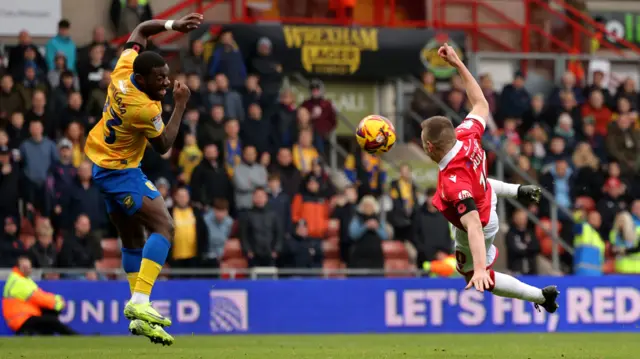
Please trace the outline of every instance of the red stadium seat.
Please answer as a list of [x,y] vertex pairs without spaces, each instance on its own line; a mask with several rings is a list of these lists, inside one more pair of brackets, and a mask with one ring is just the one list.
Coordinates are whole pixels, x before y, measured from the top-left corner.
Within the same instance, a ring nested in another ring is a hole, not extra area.
[[340,224],[339,220],[337,219],[330,219],[327,233],[327,237],[339,236]]
[[324,258],[327,259],[331,259],[335,260],[336,259],[340,260],[340,251],[338,243],[334,241],[333,241],[326,240],[322,242]]
[[223,257],[222,256],[223,261],[230,259],[245,259],[243,254],[240,240],[236,238],[231,238],[226,241],[224,248]]
[[403,242],[399,241],[391,240],[381,242],[384,256],[385,259],[399,259],[408,260],[408,253],[405,246]]
[[[248,264],[246,259],[242,258],[236,258],[232,259],[223,260],[220,265],[220,269],[224,271],[224,270],[237,269],[244,269],[248,268]],[[227,272],[223,272],[222,277],[223,279],[246,278],[246,275],[241,273],[236,273],[235,276],[232,276],[232,273]]]
[[339,273],[335,273],[336,270],[342,269],[345,267],[343,263],[338,259],[325,259],[323,262],[323,270],[327,275],[327,277],[332,278],[345,278],[344,274]]
[[118,258],[104,258],[101,260],[96,262],[96,269],[119,269],[121,266],[121,260]]
[[121,251],[118,239],[114,238],[105,238],[101,240],[101,245],[105,258],[121,258]]
[[411,266],[407,259],[386,259],[384,265],[385,271],[393,270],[397,271],[401,270],[408,271],[405,273],[385,273],[385,277],[410,277],[413,275],[409,271],[411,268]]

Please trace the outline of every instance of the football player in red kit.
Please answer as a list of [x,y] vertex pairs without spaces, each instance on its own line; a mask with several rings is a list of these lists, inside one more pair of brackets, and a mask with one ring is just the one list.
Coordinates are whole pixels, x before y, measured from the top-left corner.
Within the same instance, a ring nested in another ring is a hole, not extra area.
[[541,189],[536,186],[510,184],[487,178],[486,154],[481,145],[481,140],[486,124],[485,119],[489,114],[489,107],[481,89],[469,71],[449,45],[446,44],[439,49],[439,54],[444,60],[457,69],[465,84],[467,95],[473,107],[466,119],[456,129],[448,118],[440,116],[431,117],[423,122],[421,136],[424,150],[431,159],[438,163],[439,171],[437,190],[433,198],[433,204],[448,220],[454,227],[457,268],[467,281],[467,289],[474,287],[481,292],[487,290],[498,296],[516,298],[529,301],[551,313],[555,312],[558,307],[556,300],[559,293],[555,285],[541,289],[530,286],[511,276],[493,271],[492,266],[498,255],[497,248],[492,244],[498,231],[499,222],[496,210],[497,196],[509,196],[525,202],[540,202]]

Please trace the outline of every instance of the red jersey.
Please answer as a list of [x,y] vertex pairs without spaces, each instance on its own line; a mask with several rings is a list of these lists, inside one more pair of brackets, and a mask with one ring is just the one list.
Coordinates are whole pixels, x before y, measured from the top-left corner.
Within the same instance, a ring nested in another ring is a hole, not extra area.
[[484,132],[486,123],[484,119],[471,113],[455,130],[457,141],[453,147],[438,164],[439,168],[439,173],[436,193],[432,200],[433,205],[440,211],[451,224],[460,229],[464,230],[460,220],[461,215],[467,212],[464,204],[459,202],[468,198],[473,198],[477,208],[483,228],[489,223],[492,209],[492,190],[486,176],[487,171],[486,154],[481,145],[481,139]]

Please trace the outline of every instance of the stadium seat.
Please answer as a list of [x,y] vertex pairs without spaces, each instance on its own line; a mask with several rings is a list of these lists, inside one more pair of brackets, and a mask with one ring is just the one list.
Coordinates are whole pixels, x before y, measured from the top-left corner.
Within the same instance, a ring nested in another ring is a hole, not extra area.
[[335,273],[330,273],[333,271],[344,268],[344,264],[338,259],[325,259],[323,262],[323,269],[325,273],[329,272],[328,277],[333,278],[343,278],[344,276],[343,274]]
[[405,246],[403,242],[394,240],[382,241],[382,247],[385,260],[386,259],[397,259],[408,260],[408,253]]
[[591,197],[585,196],[581,196],[576,198],[575,203],[575,207],[578,208],[582,208],[586,211],[589,212],[595,209],[595,202]]
[[[231,259],[223,260],[220,265],[220,269],[224,271],[224,270],[237,269],[244,269],[248,268],[248,263],[246,259],[242,258],[235,258]],[[231,279],[246,278],[246,274],[240,273],[236,273],[233,277],[231,273],[227,272],[223,272],[221,278],[226,279]]]
[[384,265],[385,271],[392,270],[397,270],[395,271],[401,270],[408,271],[405,273],[385,273],[385,277],[412,277],[411,273],[407,272],[412,268],[407,259],[386,259]]
[[338,243],[334,241],[326,240],[322,242],[324,258],[327,259],[340,259],[340,249]]
[[243,254],[240,240],[236,238],[229,238],[225,243],[223,255],[222,260],[235,259],[244,259],[244,254]]
[[339,220],[337,219],[330,219],[329,222],[327,234],[327,237],[330,237],[339,236],[340,224]]
[[121,258],[121,251],[119,242],[117,238],[105,238],[101,240],[101,245],[105,258]]

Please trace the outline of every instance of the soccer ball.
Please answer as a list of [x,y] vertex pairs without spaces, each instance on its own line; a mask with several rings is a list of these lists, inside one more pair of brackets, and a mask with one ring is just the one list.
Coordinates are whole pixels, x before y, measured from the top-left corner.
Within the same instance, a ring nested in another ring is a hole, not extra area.
[[370,115],[361,120],[356,130],[356,138],[359,145],[362,149],[368,153],[377,155],[388,152],[392,147],[396,140],[396,135],[394,126],[387,118],[377,115]]

